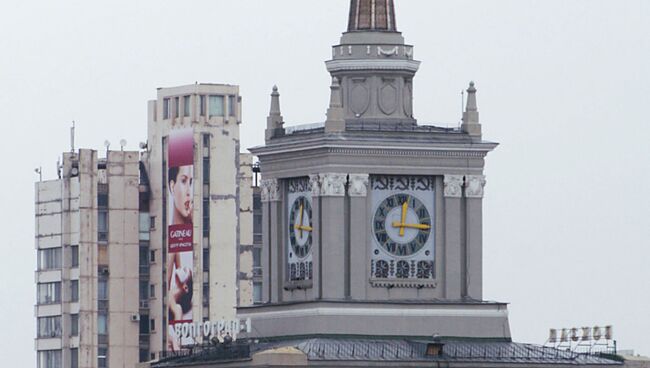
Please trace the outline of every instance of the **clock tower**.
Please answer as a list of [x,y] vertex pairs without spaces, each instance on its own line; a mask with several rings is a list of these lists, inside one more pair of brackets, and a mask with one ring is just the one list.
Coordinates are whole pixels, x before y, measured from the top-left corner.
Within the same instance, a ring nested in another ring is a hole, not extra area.
[[414,50],[397,30],[395,8],[393,0],[351,0],[348,25],[326,66],[332,78],[330,102],[325,123],[302,126],[285,126],[280,107],[280,95],[276,86],[273,90],[264,146],[252,148],[251,152],[259,157],[262,168],[264,304],[239,310],[240,316],[252,318],[258,336],[300,336],[316,334],[422,336],[434,335],[509,339],[509,330],[506,304],[483,301],[482,284],[482,202],[485,183],[484,168],[485,158],[498,144],[483,140],[476,100],[476,88],[472,82],[467,90],[468,101],[461,128],[446,128],[418,123],[413,114],[413,82],[421,62],[414,60]]

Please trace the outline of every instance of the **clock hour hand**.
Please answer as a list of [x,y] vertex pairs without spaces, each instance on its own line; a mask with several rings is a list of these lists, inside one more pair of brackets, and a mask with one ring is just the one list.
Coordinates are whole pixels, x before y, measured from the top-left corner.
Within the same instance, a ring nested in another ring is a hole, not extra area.
[[[401,221],[400,223],[403,224],[406,222],[406,218],[408,207],[408,199],[402,204]],[[400,227],[400,236],[404,236],[405,232],[405,228],[404,227]]]

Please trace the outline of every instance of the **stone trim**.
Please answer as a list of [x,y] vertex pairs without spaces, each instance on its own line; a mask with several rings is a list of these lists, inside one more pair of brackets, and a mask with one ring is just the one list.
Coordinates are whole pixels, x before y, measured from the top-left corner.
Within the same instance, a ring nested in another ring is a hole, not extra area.
[[413,73],[417,72],[420,65],[420,61],[410,60],[373,59],[367,60],[331,60],[326,62],[327,69],[330,73],[343,71],[358,70],[392,70],[405,71]]
[[327,173],[323,174],[319,174],[320,178],[321,190],[320,192],[321,196],[337,197],[341,197],[345,196],[347,180],[347,174],[335,173]]
[[486,177],[483,175],[467,175],[465,183],[465,196],[468,198],[484,198],[484,188],[486,184]]
[[281,200],[281,195],[280,190],[279,183],[277,179],[262,179],[260,183],[261,191],[261,198],[262,202],[276,202]]
[[444,196],[447,198],[462,198],[462,189],[464,178],[464,176],[460,175],[444,175]]
[[369,174],[349,174],[349,197],[367,197],[368,188],[369,184]]
[[358,156],[385,156],[416,157],[436,157],[459,158],[483,158],[487,156],[487,151],[436,151],[402,150],[378,149],[339,148],[331,148],[327,151],[331,153]]

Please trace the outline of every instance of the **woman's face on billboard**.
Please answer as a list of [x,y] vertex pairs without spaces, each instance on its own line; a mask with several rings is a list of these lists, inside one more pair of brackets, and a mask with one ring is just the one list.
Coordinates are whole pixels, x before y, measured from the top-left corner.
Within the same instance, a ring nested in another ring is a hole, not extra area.
[[180,167],[176,179],[172,185],[173,199],[176,212],[185,220],[191,219],[193,204],[193,166],[189,165]]

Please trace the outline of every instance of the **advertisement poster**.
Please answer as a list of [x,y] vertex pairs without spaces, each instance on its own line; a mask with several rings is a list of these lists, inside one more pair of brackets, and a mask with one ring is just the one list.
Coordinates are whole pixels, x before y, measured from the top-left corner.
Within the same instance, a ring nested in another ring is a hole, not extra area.
[[167,204],[168,212],[167,242],[168,246],[166,265],[168,330],[167,347],[169,351],[179,351],[181,347],[193,344],[194,340],[190,337],[181,337],[180,330],[183,324],[193,323],[192,301],[193,297],[193,244],[194,178],[194,142],[192,129],[180,129],[170,131],[168,142]]

